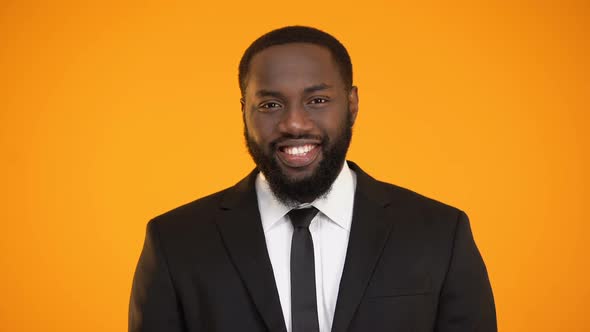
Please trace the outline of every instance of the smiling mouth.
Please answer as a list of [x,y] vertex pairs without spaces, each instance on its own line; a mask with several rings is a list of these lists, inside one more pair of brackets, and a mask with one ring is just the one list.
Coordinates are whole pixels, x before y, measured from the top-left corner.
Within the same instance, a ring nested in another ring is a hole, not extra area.
[[281,161],[286,165],[293,168],[301,168],[309,165],[315,161],[320,153],[321,152],[320,145],[315,143],[304,143],[297,145],[290,145],[282,146],[278,148],[278,156]]

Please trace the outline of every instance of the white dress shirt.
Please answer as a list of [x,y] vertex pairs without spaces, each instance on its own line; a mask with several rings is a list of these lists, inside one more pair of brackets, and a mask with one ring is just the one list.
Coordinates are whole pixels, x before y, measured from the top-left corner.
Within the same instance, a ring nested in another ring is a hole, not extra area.
[[[300,206],[313,206],[319,210],[309,226],[314,245],[316,288],[318,315],[320,332],[329,332],[332,326],[340,281],[343,269],[348,243],[352,218],[354,198],[356,186],[356,176],[345,161],[343,167],[328,194],[315,200],[310,204],[304,204]],[[263,174],[259,172],[255,184],[259,208],[268,252],[272,266],[283,314],[288,332],[292,332],[291,323],[290,253],[293,227],[286,214],[294,207],[286,206],[275,198]]]

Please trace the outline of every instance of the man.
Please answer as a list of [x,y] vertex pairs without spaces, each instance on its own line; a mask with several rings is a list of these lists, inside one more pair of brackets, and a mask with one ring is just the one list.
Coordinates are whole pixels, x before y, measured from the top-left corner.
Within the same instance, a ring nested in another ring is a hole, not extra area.
[[175,209],[150,221],[133,284],[129,317],[129,331],[322,331],[496,331],[495,307],[486,269],[474,242],[466,215],[461,211],[399,187],[374,180],[355,164],[345,160],[358,110],[358,88],[352,85],[352,65],[346,49],[333,37],[316,29],[296,26],[274,30],[256,40],[244,53],[238,69],[246,145],[258,168],[233,187]]

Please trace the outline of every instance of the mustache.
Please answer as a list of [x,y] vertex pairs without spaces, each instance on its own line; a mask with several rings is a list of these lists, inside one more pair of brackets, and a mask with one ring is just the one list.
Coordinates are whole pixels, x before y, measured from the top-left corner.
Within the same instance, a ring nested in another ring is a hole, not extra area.
[[321,142],[320,145],[324,145],[325,141],[324,137],[319,135],[310,135],[306,134],[300,135],[285,134],[280,137],[274,140],[270,143],[270,147],[275,150],[277,145],[282,143],[287,140],[300,139],[305,139],[316,140]]

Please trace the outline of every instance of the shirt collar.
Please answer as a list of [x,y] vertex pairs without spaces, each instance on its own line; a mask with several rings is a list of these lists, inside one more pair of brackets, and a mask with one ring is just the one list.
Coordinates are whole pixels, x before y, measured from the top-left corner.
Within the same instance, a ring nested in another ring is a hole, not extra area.
[[[356,185],[356,174],[351,170],[345,161],[338,176],[333,183],[331,189],[328,194],[321,197],[309,204],[302,204],[302,206],[311,205],[315,207],[332,221],[345,230],[350,231]],[[274,196],[266,179],[262,172],[259,172],[255,181],[255,185],[262,224],[264,232],[268,231],[273,227],[294,207],[286,205],[281,202]]]

